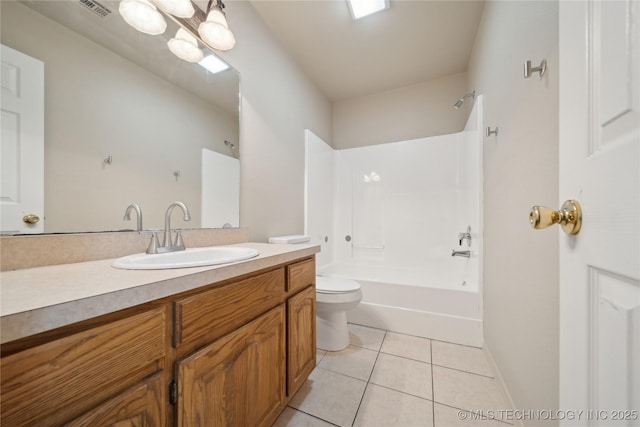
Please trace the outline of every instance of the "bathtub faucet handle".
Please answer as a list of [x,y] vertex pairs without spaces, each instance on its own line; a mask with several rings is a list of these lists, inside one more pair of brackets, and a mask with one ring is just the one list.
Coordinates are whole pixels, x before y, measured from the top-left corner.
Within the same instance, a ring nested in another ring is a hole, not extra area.
[[459,246],[462,246],[462,242],[467,239],[467,246],[470,247],[471,245],[471,229],[470,224],[467,228],[466,232],[462,232],[458,234],[459,242]]

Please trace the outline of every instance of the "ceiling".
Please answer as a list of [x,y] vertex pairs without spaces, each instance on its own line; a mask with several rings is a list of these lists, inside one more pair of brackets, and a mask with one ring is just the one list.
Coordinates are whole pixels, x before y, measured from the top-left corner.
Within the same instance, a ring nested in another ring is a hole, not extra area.
[[352,20],[346,0],[251,0],[253,5],[262,19],[307,74],[331,101],[336,101],[402,87],[466,71],[484,5],[484,0],[457,1],[407,0],[391,0],[389,9],[356,21]]

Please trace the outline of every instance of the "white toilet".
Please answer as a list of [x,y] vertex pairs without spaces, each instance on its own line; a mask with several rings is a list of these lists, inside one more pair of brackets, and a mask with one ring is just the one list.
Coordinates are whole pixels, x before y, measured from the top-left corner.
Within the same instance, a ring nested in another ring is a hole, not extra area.
[[316,276],[316,346],[322,350],[337,351],[344,349],[349,345],[349,334],[347,326],[347,310],[354,308],[362,301],[362,294],[359,283],[353,280],[334,277]]
[[[349,279],[316,275],[316,346],[320,349],[330,351],[337,351],[345,349],[349,344],[349,336],[346,311],[356,307],[362,299],[362,294],[359,282]],[[309,236],[292,235],[268,238],[270,243],[304,243],[310,240]]]

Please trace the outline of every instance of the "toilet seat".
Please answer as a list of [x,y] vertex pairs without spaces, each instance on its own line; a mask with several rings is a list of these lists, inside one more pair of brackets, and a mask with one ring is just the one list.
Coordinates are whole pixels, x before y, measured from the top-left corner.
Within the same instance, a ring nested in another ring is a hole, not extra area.
[[316,293],[333,294],[340,294],[360,291],[360,284],[354,280],[335,277],[316,276]]

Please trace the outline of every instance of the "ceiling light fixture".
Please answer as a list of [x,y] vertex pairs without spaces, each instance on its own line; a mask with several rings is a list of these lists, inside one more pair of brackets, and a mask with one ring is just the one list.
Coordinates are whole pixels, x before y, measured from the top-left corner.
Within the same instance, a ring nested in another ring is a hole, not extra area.
[[225,7],[221,0],[216,0],[216,4],[212,7],[213,0],[209,0],[207,17],[206,21],[201,23],[198,28],[199,34],[208,45],[215,49],[224,51],[233,48],[236,42],[233,34],[230,30],[223,10]]
[[190,0],[154,0],[154,2],[159,8],[168,13],[174,16],[182,18],[190,18],[195,14],[195,10]]
[[213,5],[213,0],[209,0],[206,14],[199,8],[194,8],[192,0],[121,0],[119,7],[119,12],[127,23],[143,33],[157,35],[164,33],[167,26],[165,15],[180,26],[174,38],[170,39],[167,43],[169,49],[173,54],[187,62],[198,63],[212,73],[217,73],[230,67],[215,55],[204,57],[204,53],[199,43],[216,50],[228,50],[235,46],[235,38],[229,27],[223,10],[226,6],[219,0]]
[[198,41],[194,36],[181,27],[177,32],[175,38],[170,39],[167,43],[169,50],[178,57],[188,62],[199,62],[203,59],[204,55],[203,51],[198,46]]
[[389,8],[389,0],[347,0],[348,5],[353,18],[355,20]]
[[139,31],[147,34],[156,35],[164,33],[167,25],[164,18],[154,5],[147,0],[122,0],[119,6],[119,11],[125,21],[130,25]]

